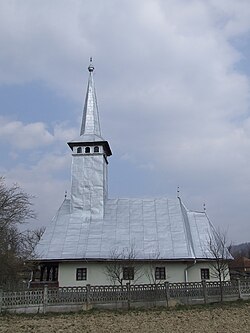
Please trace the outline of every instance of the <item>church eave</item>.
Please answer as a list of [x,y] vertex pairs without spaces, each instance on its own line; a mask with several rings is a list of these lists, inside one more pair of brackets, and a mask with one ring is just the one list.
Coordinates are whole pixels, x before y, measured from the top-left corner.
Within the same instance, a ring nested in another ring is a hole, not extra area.
[[[39,258],[31,260],[33,262],[45,263],[46,262],[56,263],[65,262],[77,262],[81,261],[88,262],[119,262],[125,262],[129,260],[127,259],[119,259],[105,258],[80,257],[76,258],[48,258],[42,259],[44,258]],[[157,262],[193,262],[194,260],[199,261],[211,261],[214,259],[206,258],[200,258],[200,259],[189,257],[184,257],[182,258],[158,258],[154,259],[148,258],[136,258],[132,260],[135,262],[150,262],[148,263]]]
[[73,149],[73,147],[80,146],[93,146],[102,145],[104,148],[105,152],[107,156],[111,156],[112,154],[112,152],[109,145],[108,141],[91,141],[87,142],[79,141],[71,141],[67,143],[71,149],[72,151]]

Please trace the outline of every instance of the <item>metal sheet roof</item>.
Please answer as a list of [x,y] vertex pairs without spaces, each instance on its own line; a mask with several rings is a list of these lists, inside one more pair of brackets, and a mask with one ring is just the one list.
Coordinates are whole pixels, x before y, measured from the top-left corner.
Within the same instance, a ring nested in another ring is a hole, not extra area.
[[196,212],[187,210],[179,199],[156,198],[158,199],[107,199],[105,206],[105,215],[103,220],[91,220],[78,213],[70,214],[70,199],[65,199],[53,220],[46,230],[36,249],[38,259],[45,260],[86,259],[111,259],[112,252],[120,253],[133,248],[137,259],[146,260],[154,259],[175,260],[183,259],[208,258],[206,247],[209,235],[213,234],[213,227],[204,212]]

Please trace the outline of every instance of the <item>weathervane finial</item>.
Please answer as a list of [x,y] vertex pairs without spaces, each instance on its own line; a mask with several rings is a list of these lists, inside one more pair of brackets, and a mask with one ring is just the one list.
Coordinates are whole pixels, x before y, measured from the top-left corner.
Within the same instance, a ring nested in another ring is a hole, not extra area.
[[94,71],[94,67],[92,63],[92,57],[90,57],[90,64],[88,68],[89,72],[93,72]]
[[181,187],[177,186],[177,198],[181,197],[180,196],[180,188]]

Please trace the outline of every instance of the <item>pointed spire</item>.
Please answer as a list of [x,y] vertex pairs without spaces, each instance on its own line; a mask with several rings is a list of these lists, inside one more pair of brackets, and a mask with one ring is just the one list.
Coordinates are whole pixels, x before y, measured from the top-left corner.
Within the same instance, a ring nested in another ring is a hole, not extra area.
[[83,112],[81,128],[80,132],[80,136],[68,142],[68,144],[73,152],[73,148],[80,145],[81,146],[88,144],[89,145],[93,145],[93,143],[97,143],[102,145],[106,156],[111,156],[112,154],[108,141],[104,140],[101,135],[101,133],[99,117],[97,101],[95,89],[93,75],[94,67],[92,61],[92,56],[90,59],[90,63],[88,67],[89,75],[88,83]]
[[89,73],[89,77],[86,96],[85,101],[83,112],[82,123],[81,128],[80,135],[95,135],[101,137],[101,133],[100,126],[98,110],[97,101],[94,83],[93,75],[94,67],[92,61],[92,56],[90,59],[90,63],[88,69]]

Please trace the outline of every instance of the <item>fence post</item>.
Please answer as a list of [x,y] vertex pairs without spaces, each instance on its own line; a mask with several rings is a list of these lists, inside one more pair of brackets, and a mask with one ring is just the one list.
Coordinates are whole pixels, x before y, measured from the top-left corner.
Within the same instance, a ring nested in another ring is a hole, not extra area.
[[3,299],[3,289],[0,285],[0,315],[2,311]]
[[43,296],[43,313],[45,314],[47,312],[48,298],[48,285],[46,284],[44,285]]
[[204,303],[207,304],[208,299],[207,290],[206,284],[206,280],[202,280],[203,295],[204,299]]
[[127,291],[127,301],[128,309],[130,309],[131,303],[131,297],[130,286],[130,282],[128,282],[126,283]]
[[243,298],[242,297],[241,292],[241,283],[239,277],[237,280],[238,294],[239,299]]
[[169,307],[170,293],[169,286],[169,282],[167,281],[164,282],[165,288],[166,303],[167,307]]
[[90,306],[91,299],[90,294],[91,285],[89,284],[87,284],[86,287],[86,309],[88,310]]

